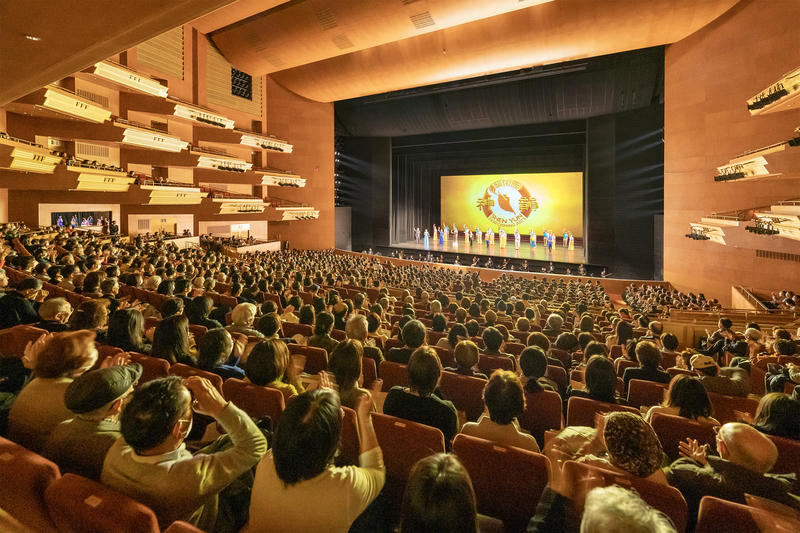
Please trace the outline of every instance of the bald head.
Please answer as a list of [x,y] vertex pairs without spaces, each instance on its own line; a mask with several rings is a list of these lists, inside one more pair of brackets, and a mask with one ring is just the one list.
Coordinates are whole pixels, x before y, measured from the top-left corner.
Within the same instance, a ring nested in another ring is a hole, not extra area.
[[775,464],[778,458],[778,452],[774,443],[766,436],[751,426],[740,423],[729,423],[722,426],[719,432],[720,447],[719,451],[722,458],[755,472],[763,474],[769,472]]

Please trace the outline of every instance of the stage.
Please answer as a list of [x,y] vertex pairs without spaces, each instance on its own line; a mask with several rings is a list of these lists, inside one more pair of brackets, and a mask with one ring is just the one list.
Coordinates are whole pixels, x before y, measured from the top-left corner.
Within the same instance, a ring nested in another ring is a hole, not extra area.
[[500,247],[497,237],[492,245],[487,245],[485,241],[474,242],[468,245],[462,234],[455,245],[451,240],[440,246],[438,240],[426,247],[423,242],[407,241],[392,246],[406,250],[420,250],[424,257],[428,251],[436,256],[443,253],[459,255],[461,264],[471,264],[473,256],[484,256],[503,259],[507,258],[532,261],[575,264],[575,268],[585,261],[583,246],[575,245],[574,250],[569,250],[558,243],[551,252],[539,242],[536,247],[531,247],[528,242],[522,242],[519,250],[515,249],[513,237],[508,240],[505,248]]

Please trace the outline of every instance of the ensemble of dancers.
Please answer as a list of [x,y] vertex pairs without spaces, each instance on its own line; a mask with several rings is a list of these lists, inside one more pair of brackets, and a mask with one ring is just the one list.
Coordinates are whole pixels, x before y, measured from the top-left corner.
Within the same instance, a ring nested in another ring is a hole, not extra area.
[[[94,221],[92,216],[81,219],[80,224],[79,224],[77,216],[73,215],[69,222],[69,227],[88,226],[94,226]],[[64,227],[64,220],[62,216],[59,216],[55,224],[59,227]],[[101,215],[98,220],[98,225],[103,225],[104,223],[108,224],[108,219],[106,219]]]
[[[422,233],[419,227],[413,230],[415,240],[417,244],[423,243],[426,248],[430,245],[431,236],[434,243],[438,242],[441,247],[449,240],[453,243],[453,247],[457,247],[460,231],[455,223],[452,227],[445,224],[444,228],[434,225],[432,231],[432,237],[427,228]],[[490,225],[485,233],[482,233],[480,227],[476,225],[474,233],[464,224],[463,230],[466,246],[472,246],[473,242],[480,246],[484,243],[489,247],[494,247],[495,234]],[[556,235],[554,231],[543,228],[542,235],[542,244],[550,251],[554,251],[556,244]],[[574,251],[574,236],[565,227],[562,232],[563,248]],[[503,249],[507,247],[508,234],[503,227],[499,227],[497,234],[500,248]],[[537,247],[537,233],[529,227],[529,245],[532,249]],[[515,249],[519,250],[521,245],[521,235],[519,230],[516,226],[513,233]]]

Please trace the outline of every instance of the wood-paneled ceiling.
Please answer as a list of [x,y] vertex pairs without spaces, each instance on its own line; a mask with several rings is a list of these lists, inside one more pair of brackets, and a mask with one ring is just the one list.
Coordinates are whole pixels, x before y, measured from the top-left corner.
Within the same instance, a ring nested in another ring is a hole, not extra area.
[[[207,34],[236,67],[253,75],[269,74],[291,91],[314,100],[329,102],[385,92],[673,43],[709,24],[741,0],[45,0],[0,0],[0,105],[132,47],[163,32],[193,20],[194,28]],[[25,35],[41,38],[34,42]]]

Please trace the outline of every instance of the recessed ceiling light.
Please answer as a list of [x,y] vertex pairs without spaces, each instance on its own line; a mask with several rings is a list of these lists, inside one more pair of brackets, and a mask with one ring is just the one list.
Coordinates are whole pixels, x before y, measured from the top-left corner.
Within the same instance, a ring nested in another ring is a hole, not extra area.
[[41,38],[26,34],[24,37],[30,40],[35,41],[41,41]]

